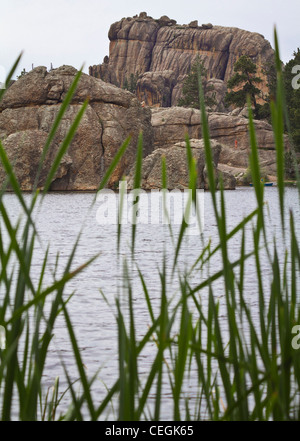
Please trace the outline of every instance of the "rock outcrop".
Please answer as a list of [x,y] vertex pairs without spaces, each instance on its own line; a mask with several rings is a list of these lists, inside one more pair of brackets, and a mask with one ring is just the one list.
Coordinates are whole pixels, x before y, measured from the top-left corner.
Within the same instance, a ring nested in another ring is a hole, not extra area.
[[140,76],[137,82],[136,91],[138,99],[143,102],[148,106],[156,106],[169,107],[172,105],[171,98],[172,92],[174,88],[177,83],[175,73],[171,70],[165,71],[146,72]]
[[[143,108],[133,94],[85,74],[82,74],[71,103],[63,117],[51,145],[40,176],[39,187],[43,187],[44,182],[58,148],[65,137],[84,100],[89,99],[89,103],[75,135],[51,185],[51,190],[93,190],[97,188],[118,149],[128,136],[132,136],[131,142],[124,156],[112,176],[108,185],[112,187],[116,186],[123,175],[128,174],[134,162],[138,134],[142,129],[144,136],[144,155],[151,153],[153,146],[153,137],[150,119],[150,109]],[[8,156],[12,163],[23,190],[31,190],[34,183],[40,157],[48,135],[62,104],[64,98],[77,72],[73,67],[63,66],[48,73],[45,67],[36,68],[15,82],[6,92],[0,104],[0,137]],[[0,166],[0,181],[2,184],[6,177],[3,168]]]
[[[223,147],[220,157],[220,163],[225,164],[233,168],[243,168],[247,169],[249,165],[250,142],[249,129],[249,120],[243,116],[220,113],[211,113],[208,118],[210,131],[210,136],[214,139],[222,143]],[[254,121],[260,164],[267,175],[276,175],[276,155],[273,131],[272,127],[268,122],[261,120]],[[285,134],[285,145],[288,146],[288,138]]]
[[[217,106],[207,114],[216,175],[221,171],[226,188],[235,188],[237,176],[245,172],[249,164],[250,145],[247,112],[238,108],[230,112],[223,106],[223,98],[226,91],[226,82],[233,72],[234,63],[240,55],[247,54],[255,61],[264,85],[266,80],[261,69],[273,58],[273,51],[270,45],[261,35],[234,28],[228,28],[206,24],[199,25],[197,20],[181,26],[165,15],[156,21],[144,12],[138,16],[124,19],[113,24],[109,29],[110,54],[101,65],[90,67],[90,75],[82,74],[71,102],[62,119],[46,156],[38,184],[42,188],[51,165],[60,146],[84,101],[88,98],[89,103],[75,135],[51,183],[51,190],[95,190],[124,140],[130,135],[132,139],[126,153],[111,176],[108,187],[117,188],[120,178],[127,176],[129,189],[133,184],[133,172],[138,134],[142,130],[144,142],[143,176],[142,187],[146,189],[161,188],[161,157],[166,156],[169,189],[183,189],[188,187],[188,170],[186,156],[185,135],[189,136],[193,153],[197,163],[199,188],[207,188],[207,181],[202,134],[200,110],[175,106],[181,94],[182,85],[192,63],[200,56],[208,73],[207,83],[213,86]],[[22,190],[31,190],[34,184],[43,148],[69,88],[77,72],[73,67],[63,66],[48,72],[45,67],[38,67],[14,82],[7,90],[0,104],[0,138],[13,165]],[[261,165],[267,175],[276,175],[276,158],[272,127],[265,121],[254,121]],[[130,80],[136,81],[136,96],[121,87]],[[6,180],[4,169],[0,165],[0,184]]]
[[[189,175],[187,159],[186,146],[186,142],[179,142],[167,148],[157,148],[143,160],[142,169],[142,180],[141,187],[145,190],[162,189],[162,171],[161,169],[162,157],[165,157],[167,177],[167,186],[169,190],[177,189],[182,190],[189,188]],[[198,179],[197,184],[197,188],[208,188],[208,183],[205,162],[204,143],[203,139],[191,139],[190,143],[193,157],[196,162],[197,175]],[[212,140],[211,143],[213,157],[213,161],[216,177],[218,176],[218,172],[217,168],[220,154],[222,147],[217,141]],[[225,184],[227,189],[235,189],[235,179],[231,178],[226,180]],[[134,167],[128,178],[128,189],[132,189],[134,180]]]
[[171,108],[155,108],[151,109],[152,115],[152,122],[154,141],[154,148],[166,148],[185,140],[185,134],[188,134],[189,138],[197,139],[201,139],[201,120],[200,111],[196,109],[177,107],[173,107]]
[[[211,139],[217,141],[222,147],[219,158],[219,167],[225,172],[230,172],[234,175],[248,168],[249,164],[250,142],[248,126],[249,122],[242,114],[232,115],[232,114],[217,112],[212,112],[208,114],[208,121]],[[152,122],[154,138],[154,148],[164,148],[169,147],[183,140],[186,133],[191,138],[196,138],[198,139],[202,137],[201,124],[201,115],[199,110],[179,107],[173,107],[169,108],[152,108]],[[272,127],[265,121],[254,120],[261,167],[270,175],[276,175],[276,155]],[[285,143],[288,147],[288,139],[285,135]],[[221,164],[227,165],[226,170]]]
[[[172,106],[176,105],[180,96],[183,82],[193,62],[200,56],[208,73],[208,79],[214,79],[219,80],[218,91],[222,89],[220,82],[226,83],[233,73],[234,64],[241,55],[246,54],[257,64],[258,72],[262,79],[262,90],[266,92],[266,78],[263,72],[264,66],[273,60],[274,54],[270,44],[262,35],[232,27],[214,26],[210,23],[201,25],[196,20],[187,25],[179,25],[174,21],[165,16],[155,20],[144,12],[138,16],[125,18],[111,25],[108,35],[110,40],[109,57],[105,57],[104,62],[100,65],[90,66],[89,74],[121,87],[131,75],[140,75],[137,91],[137,95],[139,99],[149,105]],[[166,88],[162,87],[165,82]]]

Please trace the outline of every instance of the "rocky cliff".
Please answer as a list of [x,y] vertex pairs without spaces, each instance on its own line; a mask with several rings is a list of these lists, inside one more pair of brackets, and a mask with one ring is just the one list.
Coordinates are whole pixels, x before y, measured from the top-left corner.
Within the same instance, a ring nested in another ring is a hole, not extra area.
[[[71,103],[61,122],[44,163],[39,183],[42,187],[59,146],[66,135],[82,103],[89,97],[89,103],[76,133],[51,185],[51,190],[93,190],[97,188],[112,159],[124,140],[131,134],[133,140],[107,185],[116,189],[120,179],[125,175],[131,183],[138,135],[141,130],[144,136],[143,189],[160,188],[160,171],[161,157],[165,155],[169,174],[169,188],[185,188],[188,184],[186,157],[184,146],[185,134],[189,135],[198,169],[200,187],[207,187],[204,157],[200,110],[174,106],[181,92],[182,82],[192,63],[199,54],[203,60],[209,76],[208,82],[214,85],[219,105],[226,89],[226,80],[232,75],[234,62],[241,54],[246,53],[255,60],[260,69],[273,57],[273,51],[267,41],[260,35],[234,28],[226,28],[209,24],[199,26],[197,22],[182,26],[165,16],[156,21],[142,12],[139,17],[127,18],[113,24],[109,30],[110,46],[110,57],[105,57],[104,64],[89,68],[92,75],[83,74]],[[0,138],[13,165],[22,190],[31,190],[34,182],[43,147],[66,94],[77,72],[73,67],[63,66],[48,72],[45,67],[38,67],[22,77],[7,89],[0,106]],[[249,164],[249,138],[247,113],[243,108],[225,112],[221,105],[218,112],[208,112],[208,121],[214,156],[215,173],[222,171],[226,188],[235,188],[235,176],[246,171]],[[266,121],[254,121],[261,165],[269,176],[276,174],[276,158],[272,128]],[[119,87],[126,82],[137,80],[137,96]],[[0,165],[0,185],[7,178]],[[285,143],[288,148],[288,141],[285,137]]]
[[210,24],[198,25],[197,20],[187,25],[178,25],[176,21],[164,16],[159,19],[153,19],[144,12],[138,16],[125,18],[111,25],[108,36],[110,41],[109,57],[105,57],[104,61],[101,65],[90,66],[89,74],[121,87],[131,78],[137,78],[137,97],[148,105],[171,106],[176,105],[181,94],[182,83],[192,64],[199,55],[208,73],[208,77],[215,85],[218,93],[226,90],[223,86],[232,75],[234,64],[241,55],[246,54],[257,64],[259,74],[263,80],[262,89],[266,91],[266,79],[263,72],[264,66],[273,60],[273,51],[269,43],[262,35],[231,27],[214,26]]
[[[131,134],[132,140],[123,158],[111,178],[109,186],[116,187],[122,176],[128,174],[134,162],[138,134],[142,129],[144,136],[144,152],[145,156],[153,150],[153,137],[150,116],[150,109],[143,108],[133,94],[85,74],[82,74],[71,104],[64,115],[46,158],[39,184],[42,187],[55,155],[62,141],[65,137],[76,115],[85,99],[89,97],[89,104],[69,148],[68,153],[64,158],[51,186],[51,190],[93,190],[97,188],[118,149],[126,138]],[[77,72],[73,67],[63,66],[48,73],[46,67],[37,67],[14,83],[6,92],[0,104],[0,138],[9,158],[14,166],[15,172],[23,190],[31,190],[34,183],[40,157],[48,135],[66,94]],[[6,175],[0,165],[0,183],[4,182]]]

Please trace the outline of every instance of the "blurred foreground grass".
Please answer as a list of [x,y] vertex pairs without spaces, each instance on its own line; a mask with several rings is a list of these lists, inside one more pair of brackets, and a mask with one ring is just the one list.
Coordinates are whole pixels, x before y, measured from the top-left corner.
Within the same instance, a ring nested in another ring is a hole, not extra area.
[[[0,158],[7,175],[7,182],[3,185],[0,196],[1,229],[0,239],[0,407],[2,420],[10,420],[15,414],[19,420],[64,420],[103,419],[113,402],[117,404],[117,420],[161,419],[164,396],[163,385],[166,381],[170,385],[173,420],[203,419],[218,420],[300,420],[300,350],[297,336],[300,319],[299,273],[300,267],[299,241],[296,235],[294,214],[290,211],[288,221],[285,214],[284,161],[285,157],[283,137],[286,114],[277,37],[275,32],[277,79],[277,97],[271,104],[273,128],[277,155],[277,176],[282,238],[285,245],[285,255],[279,257],[275,234],[272,244],[267,240],[264,204],[264,188],[260,182],[261,173],[251,106],[249,105],[249,133],[251,142],[250,166],[257,207],[231,231],[227,230],[224,190],[217,191],[210,145],[210,138],[201,86],[201,76],[199,71],[199,80],[203,138],[205,142],[206,165],[210,191],[218,233],[219,243],[213,250],[203,239],[203,249],[189,271],[182,273],[179,267],[179,256],[188,225],[184,218],[178,236],[170,230],[174,245],[173,272],[179,280],[180,299],[171,304],[168,294],[165,256],[163,254],[159,270],[160,286],[160,310],[155,313],[144,276],[134,259],[137,228],[133,222],[131,240],[131,253],[123,263],[122,272],[128,306],[128,317],[124,315],[119,299],[116,300],[118,339],[119,376],[100,403],[92,396],[91,389],[98,376],[88,379],[68,309],[68,298],[63,294],[67,284],[96,259],[97,255],[76,270],[70,268],[80,239],[79,235],[60,278],[53,270],[53,284],[44,288],[44,276],[48,261],[48,249],[41,262],[38,285],[32,282],[31,269],[35,242],[40,240],[33,217],[33,211],[37,204],[42,204],[62,157],[66,153],[88,103],[84,102],[57,154],[47,177],[41,198],[35,185],[30,204],[26,204],[11,164],[0,141]],[[53,335],[57,318],[60,314],[64,316],[72,348],[74,363],[77,367],[80,392],[76,389],[65,364],[61,361],[69,385],[67,391],[59,391],[59,379],[55,380],[52,391],[43,389],[43,373],[45,369],[47,352]],[[137,338],[130,271],[137,268],[149,315],[151,326],[142,338]],[[255,317],[247,304],[244,277],[249,257],[254,257],[259,317]],[[57,116],[45,146],[37,173],[36,184],[45,157],[66,109],[70,103],[82,73],[78,72]],[[196,286],[190,287],[190,275],[203,269],[217,252],[221,254],[222,268]],[[23,218],[14,226],[3,199],[8,184],[13,191],[23,209]],[[219,305],[214,295],[212,283],[217,280],[222,281],[225,298],[226,315],[229,337],[225,342],[221,330],[223,318],[219,317]],[[196,203],[197,169],[187,137],[186,148],[192,197],[186,209],[187,213]],[[192,374],[192,362],[197,365],[197,378],[192,380],[198,385],[192,410],[184,384]],[[263,247],[267,252],[272,277],[267,294],[263,288],[262,258],[260,251]],[[153,359],[146,374],[140,375],[139,361],[149,343],[155,343]],[[143,139],[141,134],[138,140],[134,188],[140,188],[141,177]],[[240,257],[232,263],[229,258],[229,239],[241,233]],[[128,138],[121,147],[100,185],[99,190],[105,187],[111,173],[126,150]],[[252,250],[245,252],[245,230],[249,224],[252,232]],[[201,303],[201,292],[208,290],[208,308],[204,310]],[[167,189],[166,163],[162,159],[162,185]],[[61,398],[68,396],[70,408],[60,411]],[[119,224],[116,244],[118,251],[123,231]],[[51,307],[45,310],[45,301],[51,294]],[[7,78],[9,83],[18,63],[19,58]],[[246,342],[244,332],[245,326],[250,332]],[[298,198],[300,194],[300,180],[297,174]],[[0,100],[5,92],[4,88],[0,93]]]

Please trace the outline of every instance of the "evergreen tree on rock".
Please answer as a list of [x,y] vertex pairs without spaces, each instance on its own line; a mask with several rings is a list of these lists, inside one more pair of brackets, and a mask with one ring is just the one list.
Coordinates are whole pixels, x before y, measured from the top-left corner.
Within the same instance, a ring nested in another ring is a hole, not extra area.
[[213,86],[207,84],[207,69],[205,69],[203,61],[198,57],[196,61],[192,65],[189,73],[185,79],[182,90],[182,96],[178,102],[178,106],[194,108],[200,109],[199,98],[199,81],[198,76],[200,71],[202,85],[204,96],[205,104],[208,110],[213,106],[217,104],[215,99]]
[[246,55],[242,55],[237,61],[234,66],[234,70],[235,74],[228,80],[227,87],[229,90],[225,97],[225,102],[227,106],[232,105],[239,107],[244,107],[247,102],[247,96],[249,96],[254,109],[254,116],[258,119],[260,106],[257,102],[257,98],[261,96],[261,90],[256,86],[263,82],[261,78],[257,76],[257,68],[254,62]]

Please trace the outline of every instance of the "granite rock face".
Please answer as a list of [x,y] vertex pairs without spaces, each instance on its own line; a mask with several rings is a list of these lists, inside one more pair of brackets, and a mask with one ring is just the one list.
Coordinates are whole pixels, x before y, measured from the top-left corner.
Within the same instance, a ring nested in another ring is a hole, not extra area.
[[155,108],[151,109],[152,114],[152,118],[151,120],[153,129],[154,141],[154,148],[165,148],[173,145],[178,142],[182,142],[185,138],[185,134],[188,134],[189,138],[197,139],[201,139],[201,118],[200,111],[196,109],[177,107],[173,107],[171,108]]
[[[141,187],[145,190],[161,189],[162,185],[161,174],[162,176],[161,164],[163,155],[165,157],[167,176],[167,186],[169,190],[177,189],[182,190],[189,188],[189,176],[187,160],[186,147],[185,142],[179,142],[167,148],[157,148],[143,160],[142,169],[142,182]],[[190,142],[193,157],[196,161],[197,175],[198,177],[197,188],[207,188],[207,180],[205,162],[204,143],[202,139],[191,139]],[[217,177],[217,168],[220,154],[222,147],[218,142],[212,140],[212,148],[214,168]],[[128,189],[132,189],[134,180],[134,167],[128,178]]]
[[[89,103],[66,155],[51,185],[51,190],[92,190],[96,189],[120,146],[129,135],[133,138],[124,156],[109,181],[108,186],[115,187],[123,175],[127,175],[134,162],[138,135],[143,130],[145,156],[153,151],[153,137],[150,119],[150,109],[143,108],[133,94],[85,74],[82,74],[71,103],[64,115],[48,152],[38,186],[42,187],[56,152],[67,133],[83,102],[88,98]],[[48,73],[45,67],[36,68],[14,83],[6,92],[0,104],[0,137],[8,155],[13,164],[22,189],[31,191],[35,178],[39,159],[46,140],[68,90],[77,72],[73,67],[63,66]],[[5,180],[4,170],[0,166],[0,183]]]
[[[223,148],[220,157],[220,162],[234,168],[243,168],[247,169],[249,165],[250,144],[249,127],[249,120],[243,116],[238,115],[234,116],[230,114],[212,113],[208,117],[211,138],[216,140],[223,144]],[[268,175],[276,175],[276,155],[273,131],[271,126],[268,122],[261,120],[255,120],[254,122],[259,156],[261,166]],[[285,146],[288,146],[288,137],[284,136]]]
[[[219,158],[219,164],[226,164],[228,173],[231,167],[234,175],[235,169],[246,169],[249,165],[250,142],[248,126],[249,122],[242,114],[233,115],[228,113],[216,112],[208,113],[208,121],[211,139],[217,141],[222,147]],[[198,139],[202,137],[201,122],[201,115],[199,110],[179,107],[173,107],[169,108],[152,108],[152,122],[154,138],[154,148],[164,148],[169,147],[183,140],[186,133],[191,138],[196,138]],[[276,155],[272,127],[265,121],[254,120],[257,142],[261,164],[267,174],[272,175],[276,174]],[[288,145],[288,140],[286,135],[284,139],[286,147]]]
[[136,94],[138,99],[146,105],[149,106],[156,106],[169,107],[172,105],[171,98],[172,92],[176,83],[176,78],[175,73],[171,70],[164,71],[146,72],[140,76],[137,82]]
[[[270,44],[262,35],[232,27],[213,26],[211,23],[199,25],[197,20],[192,21],[189,25],[179,25],[174,21],[165,16],[155,20],[144,12],[138,16],[124,18],[111,25],[108,36],[110,41],[109,55],[101,65],[90,66],[89,74],[121,87],[131,75],[140,75],[138,91],[138,96],[142,98],[143,93],[147,98],[149,105],[170,106],[176,105],[180,96],[184,78],[188,73],[192,64],[200,56],[208,73],[208,79],[218,80],[226,85],[227,80],[233,75],[234,64],[241,55],[246,54],[257,64],[259,74],[263,80],[262,91],[267,92],[266,78],[262,70],[266,64],[273,60],[274,54]],[[164,80],[167,84],[164,93],[156,93]],[[169,80],[172,76],[169,72],[173,72],[175,79]],[[144,73],[152,73],[145,77]],[[222,90],[218,84],[218,91]]]

